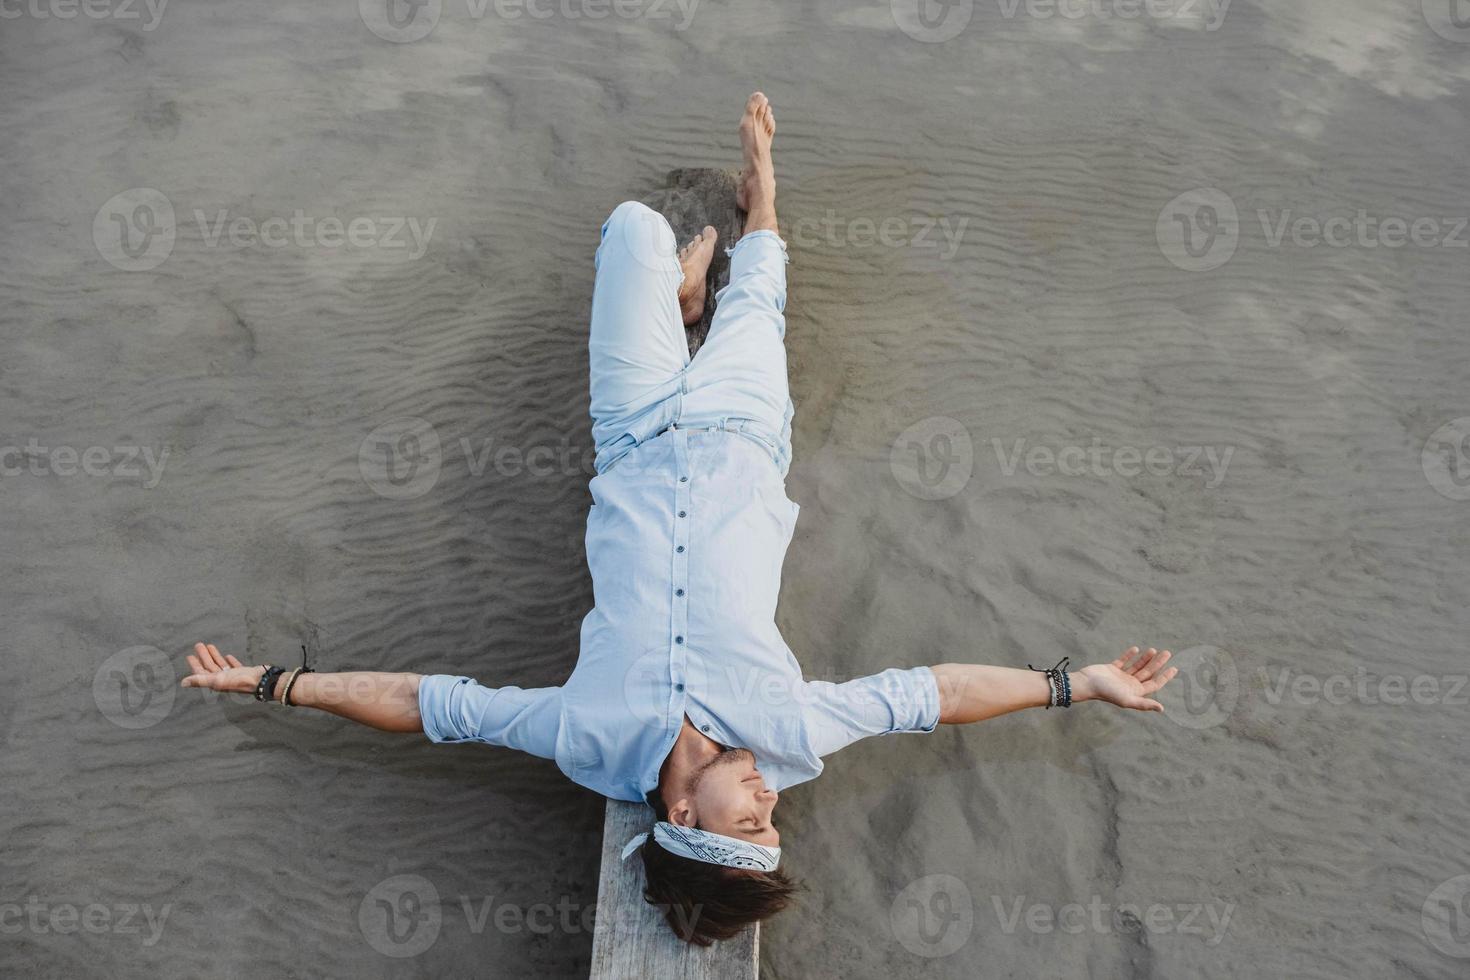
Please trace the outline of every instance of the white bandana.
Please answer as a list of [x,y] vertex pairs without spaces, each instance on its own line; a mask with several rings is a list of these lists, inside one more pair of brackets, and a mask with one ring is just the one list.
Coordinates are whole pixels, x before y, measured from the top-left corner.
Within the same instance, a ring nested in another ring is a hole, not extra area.
[[[679,826],[659,820],[653,827],[653,836],[656,843],[671,853],[703,862],[750,870],[773,871],[778,865],[781,849],[761,846],[745,840],[693,828]],[[647,840],[649,835],[645,832],[634,836],[622,850],[622,859],[626,860],[634,851]]]

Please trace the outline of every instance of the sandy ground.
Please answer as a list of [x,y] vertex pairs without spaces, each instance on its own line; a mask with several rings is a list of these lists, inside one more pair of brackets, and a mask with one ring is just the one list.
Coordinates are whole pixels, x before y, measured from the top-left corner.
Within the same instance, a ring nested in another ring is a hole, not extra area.
[[206,2],[76,8],[29,0],[0,19],[0,388],[3,674],[0,684],[0,974],[42,978],[579,976],[587,966],[602,804],[543,762],[488,748],[451,749],[173,690],[187,644],[207,637],[251,660],[292,660],[306,642],[318,667],[467,672],[491,683],[555,684],[571,669],[590,592],[582,551],[588,433],[585,333],[598,222],[621,199],[645,195],[671,167],[732,165],[740,100],[759,85],[778,105],[782,217],[793,256],[788,338],[797,417],[790,494],[804,509],[785,571],[780,626],[815,678],[939,661],[1092,662],[1136,641],[1181,651],[1167,715],[1124,716],[1095,705],[859,745],[780,805],[790,869],[807,883],[801,906],[763,934],[765,977],[1461,977],[1470,969],[1467,700],[1470,357],[1466,356],[1470,35],[1434,0],[1311,0],[1117,16],[1119,7],[957,2],[918,20],[911,4],[726,4],[538,7],[445,0],[428,36],[402,44],[440,5],[395,28],[375,5]]

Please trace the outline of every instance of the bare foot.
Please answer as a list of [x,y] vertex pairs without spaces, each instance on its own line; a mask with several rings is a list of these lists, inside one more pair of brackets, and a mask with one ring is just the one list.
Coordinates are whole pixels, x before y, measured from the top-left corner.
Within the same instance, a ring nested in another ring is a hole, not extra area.
[[763,93],[755,92],[749,99],[739,125],[739,134],[744,159],[741,180],[736,192],[737,205],[748,214],[745,231],[749,232],[765,226],[775,231],[775,181],[771,150],[775,127],[774,113],[769,101]]
[[715,227],[707,226],[679,252],[678,259],[685,276],[678,292],[678,297],[683,323],[687,326],[699,320],[703,314],[706,300],[706,274],[713,256],[717,235]]

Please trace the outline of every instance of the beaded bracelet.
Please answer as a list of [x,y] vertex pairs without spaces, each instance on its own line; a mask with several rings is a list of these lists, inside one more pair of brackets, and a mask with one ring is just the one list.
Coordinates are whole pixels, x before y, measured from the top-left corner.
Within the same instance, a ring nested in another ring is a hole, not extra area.
[[1072,702],[1070,680],[1066,670],[1070,658],[1064,658],[1051,668],[1036,668],[1028,663],[1028,669],[1034,671],[1043,673],[1046,677],[1049,690],[1049,700],[1046,707],[1049,711],[1050,706],[1070,707]]
[[285,673],[285,668],[266,665],[266,669],[256,687],[254,694],[255,700],[263,702],[273,699],[274,685],[281,674]]

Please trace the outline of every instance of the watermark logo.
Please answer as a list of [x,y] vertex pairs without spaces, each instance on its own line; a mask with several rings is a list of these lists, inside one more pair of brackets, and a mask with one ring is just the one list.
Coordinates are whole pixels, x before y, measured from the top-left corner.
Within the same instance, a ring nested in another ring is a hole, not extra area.
[[909,37],[924,43],[941,43],[952,39],[964,31],[973,16],[975,0],[890,0],[891,12],[896,25]]
[[115,904],[92,903],[81,906],[71,903],[47,903],[32,894],[25,903],[13,902],[0,903],[0,935],[16,935],[27,932],[34,935],[86,933],[142,936],[141,945],[148,948],[157,945],[172,909],[172,903],[167,903],[157,910],[150,904],[123,903]]
[[1178,677],[1155,697],[1164,705],[1164,713],[1178,724],[1191,729],[1201,730],[1218,726],[1228,718],[1238,703],[1241,687],[1239,673],[1233,657],[1216,646],[1201,645],[1176,653],[1170,663],[1178,672]]
[[397,417],[376,427],[360,443],[358,457],[359,470],[368,486],[380,496],[394,500],[415,499],[428,493],[437,482],[441,470],[443,455],[439,436],[433,425],[424,419],[415,417]]
[[1296,705],[1311,706],[1321,703],[1337,706],[1351,704],[1400,706],[1408,704],[1422,705],[1466,706],[1470,701],[1465,692],[1470,683],[1470,675],[1408,675],[1396,674],[1372,675],[1360,666],[1352,676],[1342,673],[1323,676],[1281,668],[1274,673],[1263,667],[1260,671],[1260,682],[1267,702],[1274,707],[1288,701]]
[[[699,0],[465,0],[465,14],[473,21],[483,20],[491,11],[500,20],[515,21],[525,18],[541,22],[555,18],[569,21],[588,20],[597,21],[615,17],[626,20],[638,19],[656,21],[678,18],[672,29],[682,32],[688,28],[698,7]],[[381,39],[395,43],[410,43],[425,38],[435,29],[442,15],[443,0],[359,0],[359,16],[369,31]]]
[[622,238],[623,244],[639,264],[652,271],[677,275],[679,271],[677,242],[673,231],[664,216],[644,205],[635,202],[619,206],[610,221]]
[[949,216],[931,217],[907,217],[891,215],[878,220],[867,216],[843,217],[829,208],[821,219],[809,216],[798,217],[790,226],[789,240],[795,246],[806,248],[824,245],[831,248],[870,248],[876,246],[891,248],[938,249],[937,256],[943,261],[950,260],[957,253],[969,221],[964,215],[953,221]]
[[112,20],[124,22],[125,26],[132,26],[132,22],[142,20],[146,10],[147,18],[138,28],[143,32],[152,32],[158,25],[170,0],[77,0],[0,0],[0,21],[28,17],[39,20],[51,19],[72,20],[81,15],[91,20]]
[[1442,883],[1429,894],[1421,909],[1421,926],[1428,941],[1440,952],[1451,957],[1470,958],[1470,875],[1459,875]]
[[1457,501],[1470,500],[1470,416],[1455,419],[1441,426],[1426,440],[1421,453],[1421,465],[1425,476],[1432,488],[1443,497]]
[[997,0],[1002,15],[1007,21],[1023,10],[1029,18],[1043,20],[1058,18],[1075,21],[1084,19],[1107,20],[1136,20],[1143,18],[1159,21],[1173,21],[1186,24],[1197,23],[1207,32],[1219,30],[1233,0]]
[[890,451],[890,468],[899,485],[910,494],[922,500],[942,500],[958,494],[969,483],[974,467],[974,446],[969,431],[960,421],[941,416],[923,419],[904,430],[895,441]]
[[1470,0],[1421,0],[1421,8],[1425,20],[1432,30],[1441,37],[1456,43],[1470,43]]
[[1192,272],[1211,271],[1224,265],[1233,257],[1239,242],[1240,232],[1238,211],[1231,197],[1219,188],[1198,188],[1178,195],[1161,209],[1156,224],[1156,238],[1163,255],[1178,268]]
[[395,43],[409,43],[423,39],[435,28],[442,13],[442,0],[359,0],[358,5],[360,18],[371,33],[383,40]]
[[1225,937],[1235,906],[1232,902],[1220,907],[1208,903],[1148,904],[1106,902],[1100,895],[1094,895],[1086,902],[1071,902],[1055,906],[1041,902],[1026,903],[1027,896],[1017,896],[1008,901],[995,894],[992,901],[1002,932],[1009,936],[1021,929],[1033,934],[1046,935],[1056,932],[1072,935],[1090,934],[1105,935],[1118,933],[1132,935],[1144,933],[1159,935],[1204,936],[1206,946],[1217,946]]
[[160,484],[169,454],[169,447],[165,446],[156,451],[153,447],[132,445],[76,447],[67,445],[45,446],[35,437],[30,437],[24,445],[0,446],[0,477],[15,477],[23,475],[65,477],[81,476],[136,481],[145,489],[153,489]]
[[948,874],[928,875],[911,883],[896,896],[890,908],[890,921],[895,936],[909,953],[926,958],[940,958],[950,956],[964,946],[972,932],[974,924],[974,909],[970,889],[960,879]]
[[429,949],[437,940],[442,924],[442,912],[439,894],[432,882],[417,874],[404,874],[388,878],[374,886],[363,898],[358,908],[358,925],[363,938],[378,952],[391,958],[407,958],[417,956]]
[[171,254],[176,238],[175,214],[171,202],[160,191],[150,188],[132,188],[110,198],[96,213],[93,224],[93,241],[100,255],[113,266],[124,271],[148,271],[161,265]]
[[1015,439],[1008,449],[998,437],[991,441],[1001,473],[1010,479],[1022,468],[1031,476],[1044,477],[1052,476],[1109,478],[1116,475],[1130,480],[1145,473],[1158,477],[1176,476],[1200,480],[1206,490],[1215,490],[1222,484],[1235,450],[1234,446],[1107,446],[1094,436],[1090,446],[1075,444],[1054,448],[1040,444],[1028,447],[1026,439]]
[[177,691],[178,679],[173,660],[162,651],[152,646],[134,646],[107,657],[94,675],[93,690],[94,700],[100,712],[116,726],[127,729],[142,729],[151,727],[165,718],[172,709]]

